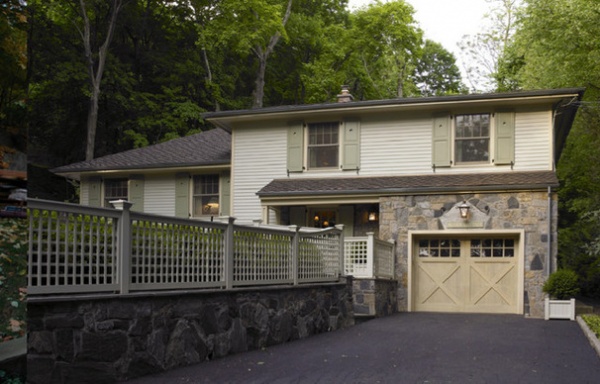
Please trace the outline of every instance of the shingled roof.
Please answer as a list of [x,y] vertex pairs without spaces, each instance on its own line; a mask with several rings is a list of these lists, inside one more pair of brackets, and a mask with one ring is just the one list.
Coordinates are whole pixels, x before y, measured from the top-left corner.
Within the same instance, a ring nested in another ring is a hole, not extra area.
[[180,167],[230,164],[231,152],[231,134],[219,128],[172,140],[166,142],[101,157],[89,161],[85,161],[59,167],[50,171],[59,174],[77,173],[94,171]]
[[367,194],[372,195],[453,192],[471,190],[483,191],[488,190],[522,190],[555,187],[559,185],[557,177],[553,171],[538,171],[536,172],[519,172],[474,174],[438,174],[411,176],[370,177],[332,178],[314,179],[277,179],[270,182],[257,193],[260,197],[273,197],[335,195]]

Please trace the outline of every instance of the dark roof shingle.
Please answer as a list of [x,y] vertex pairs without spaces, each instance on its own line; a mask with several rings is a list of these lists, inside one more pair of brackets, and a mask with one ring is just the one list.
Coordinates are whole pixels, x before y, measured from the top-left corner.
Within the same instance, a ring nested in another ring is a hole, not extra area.
[[385,194],[398,193],[402,194],[411,193],[429,193],[472,190],[519,190],[537,188],[554,187],[558,186],[558,179],[553,171],[538,171],[534,172],[523,172],[455,174],[439,174],[408,176],[332,178],[312,179],[277,179],[270,182],[257,193],[260,197],[278,197],[308,195],[312,196],[321,195],[355,194]]
[[74,173],[105,170],[118,170],[177,167],[229,164],[231,155],[231,134],[219,128],[208,131],[171,140],[166,142],[101,157],[89,161],[85,161],[59,167],[50,171],[60,174],[65,173]]

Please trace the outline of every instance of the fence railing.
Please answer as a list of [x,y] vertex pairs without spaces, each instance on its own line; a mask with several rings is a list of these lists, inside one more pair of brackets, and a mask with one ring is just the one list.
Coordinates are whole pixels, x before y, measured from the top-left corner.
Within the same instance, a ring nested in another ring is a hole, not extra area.
[[34,199],[29,199],[29,225],[28,295],[43,294],[97,292],[127,293],[133,291],[172,289],[219,288],[228,289],[239,286],[337,281],[343,272],[343,238],[341,226],[319,231],[301,229],[295,226],[283,227],[243,226],[234,223],[235,218],[228,218],[227,222],[200,221],[131,212],[131,203],[123,202],[122,209],[99,208]]
[[393,240],[385,241],[374,238],[374,233],[369,232],[366,237],[356,237],[346,238],[344,244],[344,253],[345,257],[344,262],[344,270],[346,275],[350,275],[361,278],[394,278],[394,263],[395,245]]

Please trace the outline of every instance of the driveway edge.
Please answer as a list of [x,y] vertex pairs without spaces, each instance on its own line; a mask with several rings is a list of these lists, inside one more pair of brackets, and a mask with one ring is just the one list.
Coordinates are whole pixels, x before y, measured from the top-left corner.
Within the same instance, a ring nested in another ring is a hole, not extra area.
[[595,350],[599,358],[600,358],[600,340],[596,337],[595,333],[591,331],[587,324],[582,318],[582,317],[578,315],[576,319],[581,328],[588,339],[590,343]]

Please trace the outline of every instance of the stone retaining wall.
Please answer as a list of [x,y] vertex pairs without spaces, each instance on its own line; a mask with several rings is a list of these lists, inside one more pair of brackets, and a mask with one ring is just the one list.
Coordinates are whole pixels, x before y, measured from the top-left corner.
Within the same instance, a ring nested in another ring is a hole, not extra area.
[[274,345],[349,326],[354,324],[352,304],[352,280],[340,283],[293,287],[276,287],[228,292],[159,294],[155,295],[77,299],[73,297],[53,302],[33,300],[28,303],[28,383],[111,383],[205,361],[235,353]]

